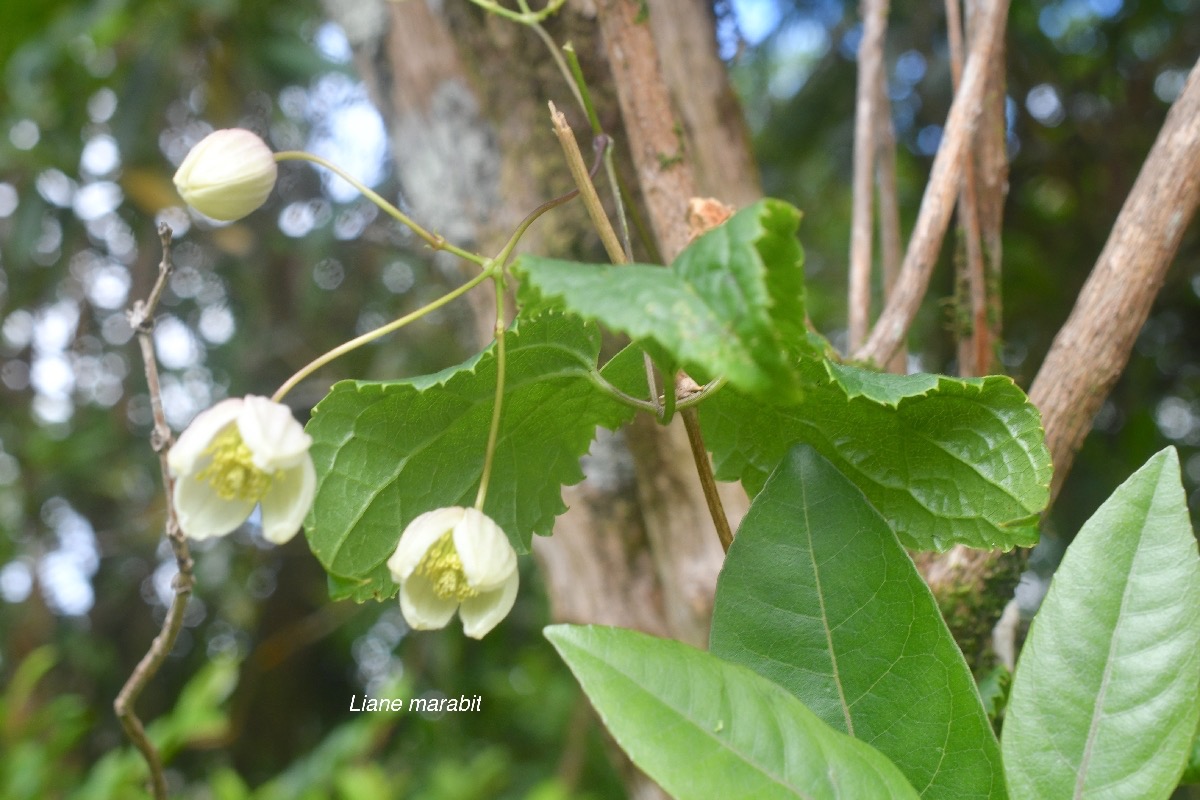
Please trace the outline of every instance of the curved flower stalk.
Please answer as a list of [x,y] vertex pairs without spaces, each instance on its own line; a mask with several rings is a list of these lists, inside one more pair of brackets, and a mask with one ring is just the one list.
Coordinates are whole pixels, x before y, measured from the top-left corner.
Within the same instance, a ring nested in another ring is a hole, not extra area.
[[253,132],[243,129],[223,129],[211,133],[191,149],[174,176],[174,182],[181,196],[188,205],[210,218],[228,222],[243,218],[263,205],[275,185],[278,170],[274,155],[265,142]]
[[198,539],[227,535],[247,519],[257,504],[262,506],[262,528],[265,539],[281,545],[295,536],[314,499],[316,484],[315,470],[309,451],[312,441],[287,407],[260,396],[227,399],[197,415],[168,453],[168,467],[174,479],[173,498],[181,529],[189,538]]
[[394,553],[386,564],[400,587],[400,606],[406,620],[413,629],[436,629],[444,627],[457,611],[462,620],[465,635],[478,639],[490,632],[510,611],[514,603],[519,583],[516,554],[503,531],[493,520],[474,508],[448,507],[421,514],[407,526]]

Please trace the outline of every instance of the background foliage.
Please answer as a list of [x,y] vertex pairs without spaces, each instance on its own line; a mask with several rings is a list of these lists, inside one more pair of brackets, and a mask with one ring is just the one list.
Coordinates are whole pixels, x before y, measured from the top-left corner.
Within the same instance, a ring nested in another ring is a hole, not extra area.
[[[182,213],[169,181],[176,163],[212,127],[245,126],[264,132],[277,149],[303,146],[338,157],[388,197],[399,191],[386,164],[386,144],[339,34],[308,0],[111,0],[85,4],[61,0],[0,9],[0,543],[0,670],[4,683],[0,795],[43,797],[84,790],[120,768],[111,699],[157,629],[174,565],[161,544],[161,510],[143,378],[122,310],[147,289],[159,256],[154,222],[168,221],[181,237],[156,339],[171,423],[180,429],[197,410],[228,394],[268,393],[311,355],[436,296],[457,276],[338,185],[299,165],[284,165],[278,190],[263,213],[212,231]],[[531,569],[514,616],[482,644],[452,634],[409,636],[394,604],[329,604],[325,578],[301,539],[270,549],[250,530],[196,549],[198,585],[180,647],[141,702],[146,717],[157,717],[192,675],[188,696],[162,724],[161,737],[177,736],[176,785],[211,777],[220,797],[285,796],[288,778],[317,797],[368,797],[380,774],[395,780],[395,797],[555,797],[575,787],[601,797],[619,791],[575,684],[538,631],[548,618]],[[1005,243],[1005,367],[1026,387],[1093,262],[1168,106],[1200,47],[1196,0],[1042,0],[1014,7],[1009,24],[1009,140],[1012,163]],[[844,320],[856,23],[853,6],[834,0],[745,0],[716,3],[721,39],[755,135],[765,192],[801,207],[809,312],[837,345]],[[1122,479],[1167,443],[1179,447],[1193,517],[1200,503],[1200,330],[1193,324],[1200,302],[1195,231],[1188,235],[1125,376],[1104,408],[1047,525],[1068,538]],[[888,74],[900,148],[901,198],[911,223],[950,95],[940,6],[898,7],[890,20]],[[292,398],[302,417],[335,379],[348,375],[388,378],[433,372],[463,360],[464,309],[456,307],[333,366]],[[347,712],[349,696],[386,688],[402,693],[480,693],[485,714],[372,722]],[[932,372],[953,369],[946,311],[934,299],[919,318],[913,365]],[[1035,554],[1033,568],[1048,572],[1062,547],[1052,537]],[[941,268],[935,293],[952,294],[950,269]]]

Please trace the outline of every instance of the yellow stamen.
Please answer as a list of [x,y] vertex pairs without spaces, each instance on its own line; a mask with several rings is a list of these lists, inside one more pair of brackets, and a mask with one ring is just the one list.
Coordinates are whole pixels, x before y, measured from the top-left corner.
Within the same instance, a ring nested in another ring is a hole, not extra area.
[[223,500],[237,499],[257,502],[265,495],[271,484],[272,475],[254,466],[252,452],[242,439],[236,425],[229,425],[216,436],[204,452],[212,457],[211,463],[194,477],[198,480],[208,482]]
[[460,602],[478,595],[478,591],[470,587],[462,567],[461,559],[455,548],[451,531],[447,531],[427,551],[417,566],[415,572],[429,579],[438,597],[442,599],[453,598]]

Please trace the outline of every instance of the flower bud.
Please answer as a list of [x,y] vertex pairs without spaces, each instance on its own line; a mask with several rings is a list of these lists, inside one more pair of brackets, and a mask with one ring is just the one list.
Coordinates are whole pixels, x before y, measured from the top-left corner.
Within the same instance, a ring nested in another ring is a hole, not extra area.
[[224,129],[211,133],[192,148],[174,176],[174,182],[181,196],[188,205],[210,218],[222,221],[234,221],[251,213],[265,202],[276,182],[277,166],[272,152],[263,140],[252,132],[244,129]]

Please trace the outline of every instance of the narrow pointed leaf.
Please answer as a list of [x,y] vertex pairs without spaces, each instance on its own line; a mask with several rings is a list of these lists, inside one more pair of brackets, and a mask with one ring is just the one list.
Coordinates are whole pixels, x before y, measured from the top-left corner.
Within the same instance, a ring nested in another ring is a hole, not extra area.
[[1016,669],[1003,732],[1003,752],[1013,798],[1090,798],[1151,800],[1170,796],[1189,758],[1200,712],[1200,561],[1180,479],[1179,461],[1172,447],[1155,455],[1112,494],[1081,530],[1068,549],[1031,628]]
[[752,393],[777,393],[792,396],[797,388],[793,356],[811,350],[804,325],[803,253],[795,236],[800,217],[798,210],[778,200],[764,200],[742,211],[689,245],[669,268],[646,265],[601,266],[522,255],[512,268],[521,280],[522,301],[535,309],[551,305],[646,342],[658,361],[666,361],[663,351],[702,380],[723,375],[730,383]]
[[712,653],[745,665],[791,692],[830,726],[864,740],[889,757],[924,798],[1005,798],[1000,750],[971,674],[926,585],[885,521],[847,478],[809,446],[796,446],[783,461],[756,498],[739,528],[719,578],[711,634]]
[[[396,590],[385,565],[407,523],[421,513],[441,507],[472,505],[479,485],[494,400],[496,369],[494,347],[463,364],[432,376],[393,382],[346,381],[337,384],[315,409],[306,430],[315,439],[311,450],[318,475],[317,497],[304,527],[312,550],[330,575],[330,594],[336,598],[390,597]],[[485,511],[502,527],[519,552],[528,552],[532,534],[549,535],[555,516],[565,510],[560,487],[582,480],[578,457],[586,452],[597,425],[616,428],[631,416],[631,411],[594,387],[593,381],[600,344],[599,331],[572,318],[548,314],[507,333],[507,375],[502,421]]]
[[677,800],[770,800],[790,798],[873,798],[914,798],[918,796],[893,764],[872,748],[825,725],[788,692],[749,670],[683,644],[617,628],[559,625],[546,628],[546,634],[577,678],[610,732],[633,761]]
[[1037,541],[1037,517],[1048,501],[1051,464],[1037,410],[1008,377],[961,379],[932,375],[897,376],[807,359],[799,363],[804,387],[799,402],[769,404],[727,388],[699,406],[705,444],[712,450],[718,479],[740,480],[753,495],[795,443],[808,443],[846,475],[886,519],[905,547],[918,550],[944,550],[956,544],[989,549],[1031,545]]

